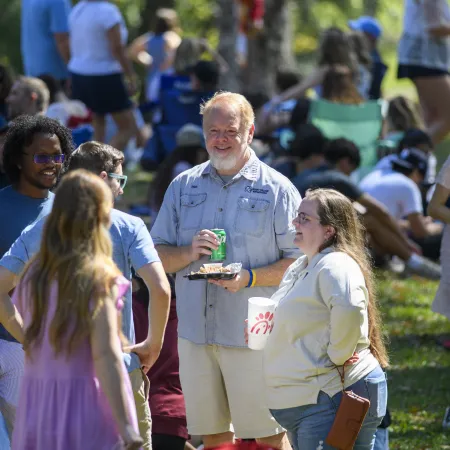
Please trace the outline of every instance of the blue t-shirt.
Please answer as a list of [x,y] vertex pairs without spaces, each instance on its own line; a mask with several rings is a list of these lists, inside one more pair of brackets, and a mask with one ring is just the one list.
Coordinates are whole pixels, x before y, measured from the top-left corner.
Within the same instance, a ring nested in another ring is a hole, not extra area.
[[[123,274],[125,278],[131,281],[132,275],[132,266],[136,272],[145,265],[150,263],[161,262],[149,232],[142,219],[130,215],[114,209],[111,213],[111,225],[110,232],[113,245],[113,257],[114,261]],[[12,272],[19,275],[30,258],[39,251],[40,244],[45,218],[27,228],[14,243],[13,245],[0,261],[0,265]],[[135,336],[132,309],[132,293],[131,285],[124,297],[124,307],[122,311],[122,331],[130,343],[135,343]],[[129,372],[141,366],[136,354],[124,354],[125,363]],[[0,339],[4,337],[0,333]]]
[[54,198],[54,194],[49,191],[48,198],[34,198],[21,194],[10,185],[0,190],[0,209],[5,215],[3,216],[5,220],[0,220],[0,258],[6,252],[20,235],[25,228],[48,214],[51,210]]
[[21,48],[25,74],[29,76],[37,77],[44,74],[49,74],[59,80],[63,80],[68,78],[68,71],[65,63],[58,51],[54,35],[56,33],[69,33],[68,18],[71,8],[71,4],[70,0],[22,0],[21,27]]

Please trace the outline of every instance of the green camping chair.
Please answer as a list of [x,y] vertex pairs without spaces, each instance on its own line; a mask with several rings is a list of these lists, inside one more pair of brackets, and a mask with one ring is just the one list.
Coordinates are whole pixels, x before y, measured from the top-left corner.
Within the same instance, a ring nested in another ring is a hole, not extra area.
[[320,129],[327,138],[332,139],[343,137],[352,141],[357,145],[360,150],[361,156],[361,164],[356,176],[359,180],[373,169],[377,161],[377,156],[378,140],[380,136],[382,125],[382,102],[378,101],[369,101],[360,105],[347,105],[330,102],[320,99],[312,101],[309,114],[309,121]]

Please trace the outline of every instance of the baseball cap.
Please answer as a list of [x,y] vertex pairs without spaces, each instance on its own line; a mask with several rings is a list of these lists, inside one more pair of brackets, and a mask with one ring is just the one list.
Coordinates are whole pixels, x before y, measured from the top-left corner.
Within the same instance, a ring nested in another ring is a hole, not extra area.
[[176,134],[176,143],[177,147],[194,147],[196,146],[205,148],[205,142],[202,128],[200,126],[193,124],[185,124]]
[[431,139],[429,135],[424,131],[420,129],[416,128],[411,128],[406,131],[403,136],[398,145],[398,149],[409,148],[416,148],[420,145],[427,145],[431,149],[433,148],[433,144]]
[[348,22],[348,25],[351,29],[364,32],[371,35],[375,38],[379,38],[382,34],[382,28],[379,22],[375,18],[368,16],[362,16],[357,19]]
[[418,169],[421,174],[425,177],[428,169],[428,158],[426,154],[422,151],[414,148],[405,148],[398,154],[396,158],[392,160],[392,167],[394,168],[399,167],[411,171]]

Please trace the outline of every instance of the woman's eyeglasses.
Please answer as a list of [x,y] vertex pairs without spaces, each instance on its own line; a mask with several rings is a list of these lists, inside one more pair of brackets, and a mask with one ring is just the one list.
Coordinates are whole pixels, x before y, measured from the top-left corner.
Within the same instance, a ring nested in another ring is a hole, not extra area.
[[125,188],[127,181],[127,176],[125,175],[121,175],[113,173],[108,173],[108,176],[111,178],[117,179],[122,190]]
[[[35,154],[34,153],[33,158],[34,163],[39,164],[48,164],[52,162],[56,164],[62,164],[65,160],[65,154],[56,154],[52,155],[44,154]],[[30,154],[24,153],[25,155],[29,155]]]
[[300,212],[297,217],[297,221],[301,224],[304,224],[312,220],[316,220],[320,222],[320,220],[319,218],[306,215],[304,212]]

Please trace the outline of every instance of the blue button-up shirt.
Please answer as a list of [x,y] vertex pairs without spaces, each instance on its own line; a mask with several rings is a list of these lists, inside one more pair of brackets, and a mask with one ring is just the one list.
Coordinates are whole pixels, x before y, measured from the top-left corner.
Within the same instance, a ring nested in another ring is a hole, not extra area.
[[[195,234],[204,229],[222,228],[227,234],[225,265],[234,262],[241,262],[244,268],[257,269],[274,263],[282,258],[299,258],[300,252],[293,244],[295,232],[292,222],[296,215],[301,201],[299,193],[288,179],[259,160],[252,150],[251,157],[241,171],[228,182],[223,181],[209,162],[197,166],[179,175],[171,184],[166,192],[163,204],[151,232],[155,245],[189,246]],[[191,281],[183,277],[193,271],[197,271],[209,258],[205,256],[178,272],[176,279],[177,307],[179,322],[179,336],[197,344],[215,344],[232,347],[246,347],[243,329],[244,321],[247,317],[248,298],[260,296],[270,298],[278,287],[264,287],[244,288],[235,294],[203,280]]]

